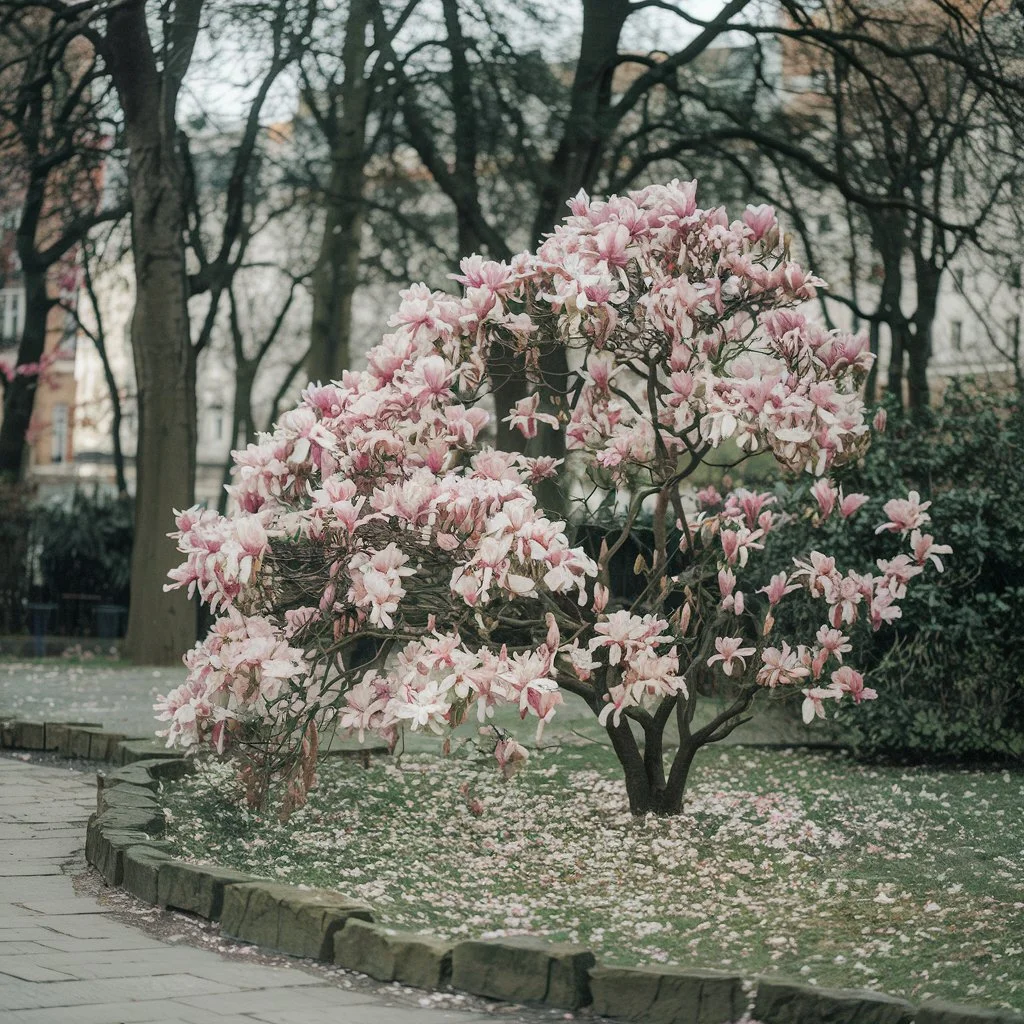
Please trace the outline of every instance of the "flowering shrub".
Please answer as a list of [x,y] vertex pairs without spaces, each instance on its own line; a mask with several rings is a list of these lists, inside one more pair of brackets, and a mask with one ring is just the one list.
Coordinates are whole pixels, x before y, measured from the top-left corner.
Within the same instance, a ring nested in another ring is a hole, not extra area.
[[[513,704],[542,731],[569,693],[584,701],[605,726],[622,767],[632,811],[677,813],[694,752],[739,726],[755,698],[802,694],[805,719],[824,716],[827,702],[860,702],[876,696],[849,663],[846,627],[865,615],[876,628],[896,618],[909,581],[947,550],[925,533],[929,506],[915,494],[888,502],[881,530],[910,548],[878,563],[878,574],[844,572],[828,554],[810,549],[757,593],[746,593],[742,579],[771,531],[785,527],[788,516],[768,493],[687,493],[686,478],[727,438],[746,454],[768,450],[783,467],[819,477],[814,494],[822,516],[854,516],[863,496],[837,492],[827,474],[865,449],[870,431],[857,388],[871,361],[864,340],[809,323],[797,309],[823,283],[789,260],[771,207],[748,208],[738,222],[696,205],[696,183],[675,182],[597,203],[579,194],[566,221],[533,253],[499,264],[472,255],[461,263],[461,297],[410,287],[364,371],[309,389],[273,432],[236,455],[232,517],[193,509],[178,514],[176,538],[186,561],[170,575],[222,615],[209,636],[188,655],[189,681],[158,704],[169,744],[243,747],[258,754],[246,767],[257,800],[276,773],[287,786],[286,808],[303,801],[323,726],[379,734],[395,745],[405,729],[444,735],[473,715],[493,739],[498,763],[510,773],[527,752],[489,721],[496,705]],[[564,429],[568,462],[499,451],[481,444],[490,359],[509,350],[523,363],[534,390],[501,416],[527,438]],[[586,508],[588,493],[629,495],[621,535],[592,558],[538,504],[533,485],[558,476]],[[627,608],[609,604],[608,566],[646,504],[652,506],[655,540],[652,564],[638,564],[645,589]],[[783,637],[774,628],[776,607],[797,588],[822,602],[822,626],[812,635]],[[736,684],[736,701],[701,729],[691,728],[701,688],[718,675]],[[662,735],[674,715],[681,743],[667,764]]]

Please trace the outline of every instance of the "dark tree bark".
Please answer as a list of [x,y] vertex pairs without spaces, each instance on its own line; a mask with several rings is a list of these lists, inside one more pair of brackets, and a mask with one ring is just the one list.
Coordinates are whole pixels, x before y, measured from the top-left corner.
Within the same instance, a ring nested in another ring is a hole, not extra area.
[[881,262],[882,274],[878,304],[878,318],[890,328],[890,355],[887,379],[887,391],[901,408],[905,401],[903,397],[906,353],[909,339],[909,326],[901,308],[903,281],[902,259],[906,236],[906,221],[894,210],[886,215],[873,217],[871,223],[875,248]]
[[920,416],[930,407],[930,392],[927,369],[932,353],[932,343],[933,329],[937,308],[942,269],[933,260],[925,259],[918,252],[915,256],[915,272],[917,292],[917,303],[913,318],[913,332],[909,339],[907,380],[908,386],[908,406],[912,415]]
[[[231,445],[241,447],[253,440],[257,429],[253,408],[253,395],[256,377],[262,362],[279,336],[293,302],[301,278],[293,278],[287,296],[265,336],[251,356],[246,353],[245,335],[234,290],[234,283],[228,288],[229,308],[229,321],[235,366],[235,391],[233,401],[231,428]],[[218,501],[218,509],[222,514],[226,513],[228,505],[227,487],[230,483],[234,463],[230,451],[222,472],[222,487]],[[287,376],[282,391],[290,384],[295,372],[294,368]],[[273,422],[281,392],[279,392],[271,414]]]
[[[236,364],[235,391],[232,406],[231,431],[231,447],[242,446],[250,441],[254,434],[252,418],[252,397],[254,381],[254,374],[249,371],[249,367]],[[233,466],[233,461],[229,453],[222,475],[222,485],[218,499],[218,510],[223,516],[228,510],[228,497],[227,488],[230,483]]]
[[532,233],[534,241],[550,230],[563,214],[565,201],[581,189],[591,190],[596,180],[609,136],[609,128],[604,122],[604,115],[611,103],[613,75],[617,66],[621,33],[633,5],[627,0],[583,0],[583,28],[579,53],[570,95],[570,103],[564,131],[541,184]]
[[175,6],[173,24],[168,33],[163,69],[159,68],[147,25],[145,4],[138,0],[112,10],[107,19],[108,60],[124,113],[126,142],[129,150],[128,179],[132,208],[132,241],[136,286],[136,304],[131,326],[138,404],[138,433],[135,532],[131,579],[131,598],[124,654],[136,663],[170,664],[178,661],[196,638],[196,616],[183,592],[162,590],[167,572],[179,563],[175,545],[167,538],[170,510],[189,507],[193,503],[196,435],[195,354],[191,343],[187,304],[189,291],[183,231],[186,206],[182,163],[177,145],[176,100],[196,39],[202,0],[181,0]]
[[[320,123],[327,126],[331,169],[324,202],[324,229],[313,284],[313,310],[310,345],[306,366],[310,378],[324,382],[338,378],[351,364],[352,301],[358,282],[363,228],[367,122],[373,90],[366,68],[372,50],[366,39],[376,6],[373,0],[351,0],[342,52],[343,80],[328,101],[331,107]],[[340,102],[340,117],[336,108]]]
[[[3,404],[3,420],[0,426],[0,476],[19,480],[25,467],[26,439],[31,421],[40,374],[34,372],[15,376],[5,389]],[[25,305],[25,318],[17,355],[17,366],[38,363],[44,354],[49,310],[54,303],[47,293],[46,271],[36,268],[30,269],[23,264],[23,281]]]
[[[654,714],[632,708],[616,726],[610,718],[605,726],[614,752],[622,768],[631,812],[639,817],[651,813],[668,816],[682,813],[689,776],[696,753],[704,746],[721,741],[749,719],[745,715],[754,697],[754,688],[746,687],[733,702],[700,730],[690,730],[698,699],[695,689],[688,698],[663,700]],[[666,768],[664,734],[674,712],[678,727],[679,745]],[[638,743],[634,730],[643,737]]]

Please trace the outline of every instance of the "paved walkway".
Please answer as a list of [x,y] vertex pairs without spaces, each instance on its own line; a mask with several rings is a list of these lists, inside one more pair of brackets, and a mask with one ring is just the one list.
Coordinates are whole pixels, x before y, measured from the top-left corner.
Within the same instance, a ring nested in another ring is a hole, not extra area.
[[[118,908],[89,895],[76,894],[72,878],[84,870],[84,825],[95,804],[95,784],[90,773],[0,757],[0,1021],[7,1024],[274,1024],[479,1024],[497,1017],[479,1003],[470,1011],[430,1009],[398,1001],[393,990],[363,986],[363,990],[345,990],[323,974],[293,966],[276,967],[230,959],[210,950],[174,944],[151,936],[123,922]],[[505,1021],[550,1019],[549,1015],[524,1016],[500,1014]]]

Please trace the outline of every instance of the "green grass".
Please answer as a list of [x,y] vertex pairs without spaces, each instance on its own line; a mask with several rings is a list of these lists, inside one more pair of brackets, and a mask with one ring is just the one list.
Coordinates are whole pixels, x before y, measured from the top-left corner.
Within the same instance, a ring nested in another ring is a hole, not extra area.
[[596,745],[537,753],[522,774],[506,784],[487,761],[413,754],[400,766],[382,759],[365,770],[343,759],[330,759],[308,806],[281,825],[272,810],[256,814],[237,803],[230,766],[212,764],[164,791],[171,841],[190,859],[215,861],[270,877],[339,890],[371,901],[384,925],[456,937],[527,932],[591,945],[600,959],[617,964],[676,963],[791,975],[822,985],[873,988],[914,998],[932,996],[1019,1009],[1024,1006],[1024,775],[999,772],[862,767],[838,754],[732,748],[707,750],[698,758],[685,816],[637,821],[626,814],[623,788],[607,749]]

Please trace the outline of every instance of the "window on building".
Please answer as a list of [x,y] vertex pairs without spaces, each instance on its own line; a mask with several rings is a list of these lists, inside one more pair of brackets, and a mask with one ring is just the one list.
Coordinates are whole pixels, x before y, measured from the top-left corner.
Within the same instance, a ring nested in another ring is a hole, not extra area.
[[951,323],[951,339],[953,350],[957,352],[961,352],[963,348],[963,323],[959,320],[953,320]]
[[61,403],[54,406],[52,417],[51,434],[51,461],[55,463],[65,462],[68,440],[68,408],[66,404]]
[[966,194],[966,180],[964,172],[958,169],[954,171],[952,179],[952,194],[954,198],[964,198]]
[[24,302],[23,293],[20,288],[0,289],[0,340],[7,342],[14,341],[20,338],[24,322]]
[[824,213],[818,216],[817,225],[818,223],[818,232],[821,234],[825,234],[831,231],[832,225],[831,215],[828,213]]

